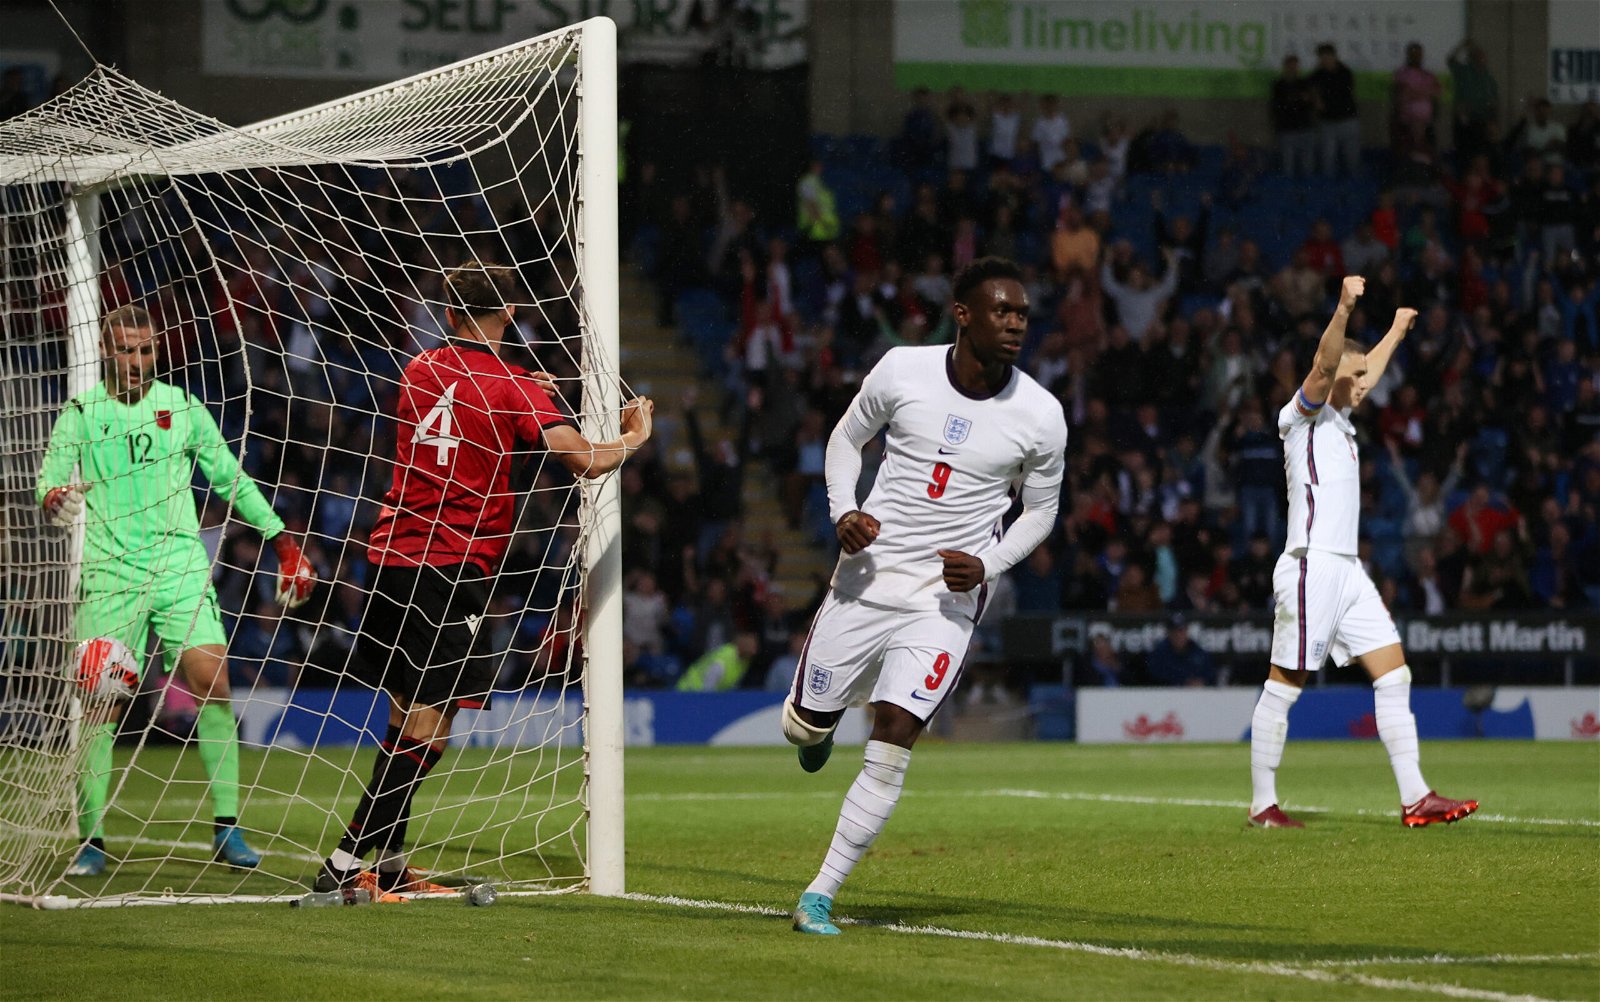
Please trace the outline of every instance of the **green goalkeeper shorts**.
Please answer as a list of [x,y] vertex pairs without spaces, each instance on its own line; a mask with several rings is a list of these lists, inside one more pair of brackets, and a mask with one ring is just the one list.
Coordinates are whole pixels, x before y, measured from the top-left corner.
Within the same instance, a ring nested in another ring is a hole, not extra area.
[[119,568],[119,572],[88,571],[80,585],[80,598],[76,613],[76,634],[81,641],[102,637],[119,639],[140,657],[141,666],[149,632],[153,630],[159,638],[168,671],[173,670],[182,651],[202,645],[226,645],[226,640],[209,566],[198,565],[176,573],[164,569],[159,577],[141,576],[131,568]]

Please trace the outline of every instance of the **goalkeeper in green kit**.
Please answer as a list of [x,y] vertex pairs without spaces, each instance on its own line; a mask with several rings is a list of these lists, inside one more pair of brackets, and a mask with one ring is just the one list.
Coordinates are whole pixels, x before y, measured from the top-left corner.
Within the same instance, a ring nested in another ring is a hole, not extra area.
[[[295,607],[308,599],[317,578],[250,476],[244,473],[207,408],[184,390],[154,378],[159,340],[148,311],[128,305],[108,314],[100,325],[105,380],[68,401],[55,422],[37,486],[37,498],[51,524],[70,527],[81,514],[85,527],[75,629],[79,640],[109,638],[140,654],[152,629],[158,636],[169,668],[179,671],[200,705],[196,726],[198,750],[207,775],[215,819],[214,858],[243,869],[258,866],[261,856],[246,843],[238,825],[239,753],[226,664],[226,642],[212,581],[212,566],[201,540],[190,480],[197,463],[215,492],[274,545],[279,560],[278,602]],[[93,877],[106,867],[103,825],[110,785],[113,741],[123,704],[101,700],[87,704],[83,722],[83,757],[78,782],[78,826],[82,843],[68,875]]]

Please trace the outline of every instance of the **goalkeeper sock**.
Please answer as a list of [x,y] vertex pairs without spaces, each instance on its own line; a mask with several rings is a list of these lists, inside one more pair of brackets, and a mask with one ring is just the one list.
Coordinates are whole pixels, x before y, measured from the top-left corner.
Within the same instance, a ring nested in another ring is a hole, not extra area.
[[911,750],[880,741],[868,741],[865,748],[865,763],[845,798],[832,842],[818,875],[807,888],[807,893],[821,893],[832,900],[856,864],[882,831],[894,810],[901,792]]
[[86,727],[82,738],[84,749],[77,785],[78,827],[80,839],[101,840],[104,835],[104,816],[107,805],[117,723],[107,722]]
[[1420,752],[1415,720],[1409,703],[1411,675],[1409,668],[1404,665],[1383,675],[1373,682],[1375,711],[1374,716],[1380,738],[1388,753],[1403,805],[1415,804],[1431,791],[1420,770]]
[[214,817],[237,817],[239,798],[239,755],[236,722],[228,703],[207,703],[200,708],[196,723],[198,749],[208,778]]
[[1279,803],[1276,787],[1276,772],[1282,760],[1288,727],[1288,713],[1303,691],[1295,686],[1268,679],[1253,714],[1251,728],[1251,770],[1253,791],[1250,812],[1253,816]]

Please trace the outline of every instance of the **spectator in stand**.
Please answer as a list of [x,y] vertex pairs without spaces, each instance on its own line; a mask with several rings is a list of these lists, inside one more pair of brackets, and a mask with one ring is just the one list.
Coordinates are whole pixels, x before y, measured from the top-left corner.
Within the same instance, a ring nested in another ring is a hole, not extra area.
[[948,111],[945,124],[947,166],[951,169],[969,172],[976,171],[979,165],[979,142],[977,122],[971,106],[964,103],[952,105]]
[[1144,565],[1136,561],[1129,561],[1120,576],[1111,606],[1114,611],[1126,613],[1148,613],[1159,612],[1164,607],[1156,587],[1149,579]]
[[1518,123],[1514,135],[1521,136],[1516,146],[1528,155],[1541,157],[1547,165],[1557,166],[1563,164],[1567,139],[1566,127],[1552,116],[1552,104],[1547,98],[1539,97],[1531,100],[1531,112]]
[[1582,106],[1577,119],[1568,131],[1566,155],[1569,162],[1580,171],[1592,171],[1600,167],[1600,100],[1591,99]]
[[1018,145],[1021,133],[1021,113],[1017,106],[1015,98],[1009,93],[997,93],[993,99],[990,112],[988,147],[989,163],[991,168],[1010,165],[1018,158]]
[[820,255],[822,247],[840,237],[841,227],[835,194],[823,178],[823,163],[819,160],[813,160],[797,184],[796,191],[796,229],[813,257]]
[[1491,236],[1490,213],[1501,211],[1507,193],[1504,185],[1491,175],[1488,157],[1480,155],[1473,157],[1465,174],[1459,181],[1447,181],[1446,186],[1455,202],[1457,217],[1457,235],[1463,244],[1482,247],[1486,245]]
[[1335,286],[1347,275],[1346,266],[1339,243],[1335,240],[1331,223],[1325,219],[1319,219],[1314,222],[1311,233],[1301,249],[1306,255],[1308,265],[1325,277],[1325,290]]
[[1437,111],[1437,100],[1443,90],[1437,77],[1424,67],[1424,51],[1421,43],[1413,42],[1406,46],[1404,64],[1393,73],[1393,114],[1394,152],[1398,158],[1431,165],[1433,159],[1433,127]]
[[1387,443],[1391,462],[1389,470],[1407,499],[1402,531],[1407,561],[1415,568],[1421,566],[1421,554],[1432,550],[1447,524],[1446,503],[1462,477],[1469,443],[1459,443],[1455,460],[1442,484],[1431,470],[1423,469],[1413,483],[1406,469],[1406,462],[1397,443],[1390,438]]
[[1303,246],[1295,251],[1292,262],[1273,277],[1271,289],[1273,300],[1291,320],[1295,320],[1320,314],[1326,297],[1326,280],[1324,275],[1310,264],[1310,255]]
[[1179,273],[1176,255],[1169,250],[1165,255],[1167,268],[1159,282],[1153,279],[1143,262],[1135,260],[1129,269],[1127,283],[1118,280],[1108,258],[1101,271],[1101,285],[1106,294],[1116,303],[1122,326],[1135,343],[1141,341],[1145,333],[1158,318],[1168,300],[1178,287]]
[[1102,156],[1106,159],[1110,175],[1119,186],[1128,174],[1128,160],[1132,139],[1126,119],[1119,116],[1107,116],[1103,120],[1100,144]]
[[1102,630],[1091,634],[1089,651],[1087,656],[1088,670],[1082,682],[1107,687],[1118,687],[1132,683],[1131,673],[1125,668],[1124,661],[1112,645],[1110,635]]
[[759,639],[755,633],[741,630],[733,641],[707,651],[685,669],[676,686],[679,691],[694,692],[711,692],[728,691],[739,688],[759,649]]
[[1479,483],[1466,500],[1449,516],[1448,525],[1472,553],[1482,555],[1490,552],[1499,536],[1511,533],[1521,525],[1521,515],[1503,502],[1494,500],[1488,485]]
[[1178,293],[1182,295],[1192,295],[1201,291],[1206,250],[1208,239],[1212,200],[1208,192],[1200,196],[1200,212],[1193,223],[1186,217],[1178,217],[1169,221],[1163,210],[1163,199],[1159,188],[1151,192],[1154,235],[1157,248],[1164,256],[1170,254],[1169,260],[1175,261],[1179,272]]
[[1508,610],[1527,609],[1531,604],[1532,594],[1528,584],[1528,573],[1513,537],[1507,533],[1496,537],[1487,553],[1482,554],[1470,565],[1462,586],[1460,603],[1463,608],[1473,610]]
[[645,571],[637,571],[630,575],[628,586],[623,595],[623,639],[634,645],[640,654],[660,655],[664,647],[665,628],[670,617],[670,611],[666,598],[658,589],[654,575]]
[[1557,521],[1549,526],[1547,538],[1536,552],[1530,574],[1531,589],[1538,599],[1553,609],[1569,610],[1586,608],[1589,604],[1582,585],[1583,577],[1579,564],[1576,548],[1573,544],[1570,531],[1564,522]]
[[1198,157],[1195,147],[1181,131],[1178,113],[1173,109],[1168,109],[1148,134],[1145,143],[1145,158],[1150,171],[1169,175],[1189,172],[1195,167]]
[[1065,157],[1065,144],[1071,136],[1070,122],[1061,107],[1059,97],[1050,93],[1041,99],[1038,113],[1032,125],[1031,138],[1035,146],[1040,169],[1048,175]]
[[1488,126],[1497,118],[1499,101],[1498,84],[1488,68],[1487,54],[1482,47],[1470,39],[1465,39],[1454,48],[1446,59],[1452,77],[1454,94],[1453,127],[1453,142],[1459,159],[1470,160],[1488,145]]
[[1275,542],[1282,538],[1284,531],[1281,515],[1283,484],[1283,466],[1282,447],[1277,435],[1267,428],[1259,406],[1252,401],[1239,412],[1239,420],[1228,443],[1228,450],[1231,457],[1231,479],[1236,486],[1241,515],[1236,532],[1238,548],[1242,550],[1247,539],[1261,533]]
[[1538,230],[1543,259],[1553,267],[1560,267],[1561,256],[1577,247],[1576,209],[1577,199],[1567,185],[1565,167],[1560,163],[1547,164],[1544,176],[1544,183],[1539,193]]
[[912,171],[921,171],[934,165],[939,152],[940,132],[938,119],[933,107],[932,97],[927,87],[916,87],[912,94],[912,106],[904,117],[898,143],[901,159],[905,167]]
[[1068,282],[1075,276],[1087,276],[1093,281],[1100,256],[1101,243],[1099,234],[1085,225],[1082,215],[1076,205],[1069,203],[1060,210],[1055,229],[1050,236],[1050,261],[1057,281]]
[[1377,270],[1390,256],[1390,248],[1376,237],[1370,220],[1361,220],[1349,238],[1339,244],[1346,274],[1361,275],[1370,278],[1374,276]]
[[1051,548],[1048,542],[1037,547],[1011,577],[1014,583],[1016,608],[1019,613],[1054,613],[1062,609],[1062,580]]
[[1321,171],[1327,178],[1336,176],[1341,163],[1346,176],[1355,177],[1360,173],[1361,139],[1353,73],[1339,58],[1335,47],[1328,42],[1316,46],[1317,66],[1308,78],[1315,98],[1318,122],[1317,133]]
[[1147,672],[1152,682],[1157,685],[1179,687],[1201,687],[1215,684],[1217,675],[1214,661],[1209,653],[1192,640],[1187,619],[1182,613],[1175,613],[1169,619],[1166,637],[1155,645],[1148,658]]
[[1282,172],[1289,177],[1305,177],[1313,174],[1317,147],[1316,110],[1317,98],[1311,81],[1302,76],[1299,57],[1290,53],[1282,60],[1280,76],[1273,82],[1270,105],[1271,121],[1278,142]]
[[1272,541],[1264,532],[1251,535],[1246,552],[1234,565],[1233,575],[1243,608],[1254,611],[1267,611],[1273,607],[1273,593],[1272,580],[1277,558]]

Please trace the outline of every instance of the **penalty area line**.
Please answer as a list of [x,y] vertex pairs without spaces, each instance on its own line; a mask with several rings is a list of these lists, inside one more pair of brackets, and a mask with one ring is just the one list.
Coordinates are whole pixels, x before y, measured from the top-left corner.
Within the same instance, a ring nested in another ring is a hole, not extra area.
[[[878,923],[836,917],[837,924],[874,928],[895,933],[1035,947],[1073,953],[1173,965],[1227,973],[1256,974],[1330,984],[1356,984],[1379,989],[1428,993],[1452,998],[1502,1002],[1551,1002],[1538,996],[1511,994],[1451,984],[1379,977],[1316,967],[1265,961],[1231,961],[1188,954],[1129,947],[1116,947],[1077,941],[899,923]],[[628,892],[619,897],[637,902],[785,919],[791,914],[771,907]],[[1455,962],[1469,962],[1475,958],[1461,958]],[[1514,960],[1514,956],[1505,956],[1502,962]],[[1370,958],[1377,963],[1390,958]],[[1346,961],[1345,966],[1364,961]]]

